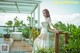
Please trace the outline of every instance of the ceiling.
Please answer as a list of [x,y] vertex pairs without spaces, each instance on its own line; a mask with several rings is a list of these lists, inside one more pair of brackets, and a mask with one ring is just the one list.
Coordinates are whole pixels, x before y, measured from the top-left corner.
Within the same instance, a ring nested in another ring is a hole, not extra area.
[[38,6],[38,4],[42,1],[40,0],[0,0],[0,13],[25,13],[29,14],[33,12]]

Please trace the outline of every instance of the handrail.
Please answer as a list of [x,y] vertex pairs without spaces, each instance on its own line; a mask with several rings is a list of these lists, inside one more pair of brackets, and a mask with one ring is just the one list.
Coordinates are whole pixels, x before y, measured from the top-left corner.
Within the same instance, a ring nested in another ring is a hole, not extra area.
[[68,33],[60,32],[61,33],[56,33],[55,40],[55,53],[59,53],[59,36],[60,34],[64,34],[65,36],[65,43],[68,44],[68,40],[69,36]]
[[12,29],[14,32],[16,27],[22,27],[20,26],[0,26],[0,28],[3,27],[12,27]]

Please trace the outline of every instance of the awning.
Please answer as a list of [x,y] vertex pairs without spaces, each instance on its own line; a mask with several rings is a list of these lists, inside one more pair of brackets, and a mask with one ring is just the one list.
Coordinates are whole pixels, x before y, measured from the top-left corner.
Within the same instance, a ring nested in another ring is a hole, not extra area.
[[40,0],[0,0],[0,14],[1,12],[4,13],[2,12],[7,13],[27,13],[28,14],[33,12],[38,6],[38,4],[42,1]]

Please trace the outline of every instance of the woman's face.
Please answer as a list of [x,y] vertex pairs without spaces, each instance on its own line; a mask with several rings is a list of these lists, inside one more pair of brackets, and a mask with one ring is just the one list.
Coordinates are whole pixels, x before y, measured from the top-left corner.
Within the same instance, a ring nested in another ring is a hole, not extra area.
[[43,15],[46,19],[47,15],[45,11],[44,12],[43,10]]

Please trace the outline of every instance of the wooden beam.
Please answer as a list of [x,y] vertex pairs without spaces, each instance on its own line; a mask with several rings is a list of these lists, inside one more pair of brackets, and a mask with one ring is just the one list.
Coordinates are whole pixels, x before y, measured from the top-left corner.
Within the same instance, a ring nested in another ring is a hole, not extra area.
[[55,39],[55,53],[59,53],[59,35],[62,34],[66,35],[65,36],[64,39],[65,37],[65,43],[68,44],[69,34],[68,33],[60,32],[59,34],[57,33],[56,32]]
[[65,35],[65,43],[68,44],[68,42],[69,36],[67,32]]
[[58,53],[59,53],[59,35],[60,34],[56,33],[55,40],[55,52]]

